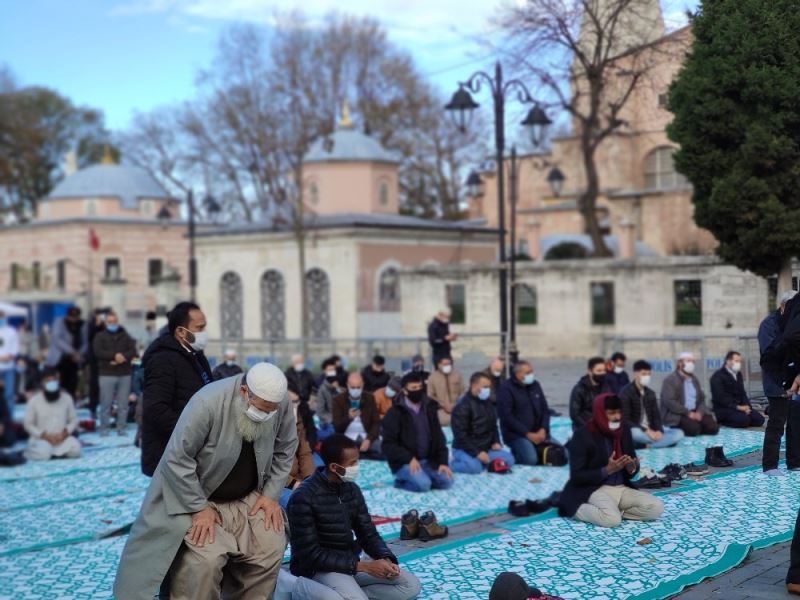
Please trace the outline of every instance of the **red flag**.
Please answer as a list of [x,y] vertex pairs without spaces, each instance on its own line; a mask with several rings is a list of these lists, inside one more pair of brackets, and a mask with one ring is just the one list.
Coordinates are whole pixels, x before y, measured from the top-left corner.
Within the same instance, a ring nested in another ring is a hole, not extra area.
[[89,229],[89,245],[92,250],[97,251],[100,246],[100,242],[94,230],[95,229]]

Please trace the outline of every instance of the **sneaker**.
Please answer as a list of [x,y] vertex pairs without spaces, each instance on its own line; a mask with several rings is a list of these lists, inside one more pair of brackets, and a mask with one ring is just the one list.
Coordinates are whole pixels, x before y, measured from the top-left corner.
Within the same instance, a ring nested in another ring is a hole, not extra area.
[[671,487],[671,482],[668,478],[656,475],[652,477],[641,477],[635,482],[638,489],[657,489]]
[[664,476],[671,481],[678,481],[687,478],[688,470],[682,466],[675,463],[673,463],[666,466],[657,473]]
[[447,537],[449,533],[448,527],[440,525],[437,520],[435,514],[431,511],[427,511],[419,518],[419,539],[424,542]]
[[401,524],[400,540],[409,540],[418,538],[420,533],[418,510],[413,509],[402,515]]
[[708,474],[710,471],[707,466],[702,464],[698,465],[694,463],[688,463],[682,467],[685,471],[687,475],[694,476],[700,476]]
[[777,469],[771,469],[763,472],[764,475],[772,477],[782,477],[786,475],[786,473],[780,469],[776,468]]

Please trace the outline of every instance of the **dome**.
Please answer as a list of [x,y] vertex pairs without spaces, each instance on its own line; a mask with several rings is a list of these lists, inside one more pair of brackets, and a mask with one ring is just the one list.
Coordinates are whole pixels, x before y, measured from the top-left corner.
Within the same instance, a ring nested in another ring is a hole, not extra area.
[[314,142],[305,157],[304,163],[335,162],[380,162],[396,164],[400,162],[395,154],[386,149],[375,139],[357,130],[352,125],[340,126],[332,135]]
[[142,198],[155,199],[171,199],[170,195],[149,173],[138,167],[113,164],[96,164],[80,170],[67,177],[56,186],[47,197],[46,200],[81,198],[110,197],[119,197],[122,209],[136,209],[138,200]]

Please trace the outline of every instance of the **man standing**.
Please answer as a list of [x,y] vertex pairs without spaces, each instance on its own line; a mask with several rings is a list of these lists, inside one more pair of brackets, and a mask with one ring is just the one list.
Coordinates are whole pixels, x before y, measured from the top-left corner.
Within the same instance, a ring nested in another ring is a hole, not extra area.
[[362,374],[365,392],[374,392],[379,389],[384,388],[388,383],[391,377],[385,370],[385,358],[380,355],[375,355],[372,360],[372,363],[363,369]]
[[491,394],[491,383],[489,377],[483,373],[475,373],[471,376],[469,391],[458,401],[452,414],[452,426],[454,434],[452,468],[454,473],[479,474],[494,461],[499,459],[505,462],[509,467],[515,464],[514,457],[502,449],[497,423],[497,417],[494,405],[490,402]]
[[287,395],[287,382],[280,369],[268,363],[258,363],[246,374],[212,383],[193,396],[177,423],[162,461],[158,465],[121,557],[114,586],[114,597],[130,600],[150,600],[171,566],[171,600],[187,600],[227,597],[248,598],[268,598],[273,593],[286,544],[282,512],[278,501],[290,471],[298,442],[295,419]]
[[631,433],[634,443],[644,445],[651,448],[672,447],[685,437],[682,429],[667,427],[663,427],[661,417],[655,392],[650,388],[652,367],[647,361],[639,360],[634,365],[634,382],[623,387],[619,395],[624,423]]
[[323,375],[323,380],[319,387],[319,391],[317,395],[317,400],[316,413],[320,423],[317,434],[317,439],[321,441],[325,439],[333,433],[332,412],[333,398],[343,392],[346,385],[342,386],[339,381],[339,375],[337,371],[335,362],[333,358],[329,358],[324,361],[322,365]]
[[498,409],[504,442],[511,448],[517,463],[528,465],[536,465],[539,461],[538,455],[539,447],[549,439],[550,427],[550,414],[547,402],[540,383],[536,380],[532,365],[527,361],[520,361],[514,366],[512,376],[502,384],[498,396]]
[[679,427],[687,436],[692,437],[702,434],[715,435],[719,432],[719,427],[705,402],[705,395],[695,374],[695,362],[693,354],[689,352],[683,352],[678,357],[676,371],[667,377],[662,384],[661,397],[661,411],[664,424],[671,427]]
[[78,383],[78,376],[79,368],[88,352],[88,329],[86,324],[81,318],[81,309],[73,306],[68,309],[64,317],[55,321],[53,326],[47,358],[46,365],[55,367],[59,370],[61,387],[74,399]]
[[432,353],[432,363],[436,368],[442,358],[451,358],[451,343],[457,339],[457,334],[451,334],[449,328],[449,321],[451,313],[450,309],[441,309],[428,326],[428,338]]
[[235,350],[229,348],[225,350],[222,363],[216,366],[212,372],[212,377],[214,381],[238,375],[242,373],[242,368],[236,363],[237,356]]
[[[781,439],[786,429],[786,460],[788,469],[800,469],[800,429],[793,427],[791,417],[800,422],[800,412],[796,403],[790,401],[786,394],[783,384],[783,374],[769,357],[780,341],[779,316],[783,315],[787,302],[796,296],[796,292],[792,291],[782,294],[777,311],[767,316],[759,326],[758,337],[761,356],[762,380],[764,391],[769,403],[769,410],[763,448],[762,468],[765,473],[773,476],[782,474],[778,467]],[[798,541],[798,551],[800,554],[800,541]]]
[[458,399],[463,395],[465,387],[462,374],[453,368],[453,360],[449,357],[442,357],[437,364],[437,370],[428,378],[427,391],[428,397],[438,403],[439,408],[438,412],[440,423],[445,426],[450,424],[452,412]]
[[359,444],[359,451],[363,454],[380,455],[380,433],[381,419],[373,395],[364,389],[364,382],[360,373],[351,373],[348,378],[346,390],[335,397],[332,402],[332,419],[335,432],[346,436]]
[[199,306],[190,302],[180,302],[168,314],[168,331],[155,340],[148,348],[143,358],[144,376],[142,424],[142,472],[149,477],[153,475],[182,412],[192,396],[201,388],[212,381],[211,370],[203,351],[207,344],[206,319]]
[[119,324],[117,315],[111,311],[106,317],[105,328],[96,333],[93,343],[93,353],[97,363],[100,392],[100,435],[108,435],[112,404],[115,397],[117,401],[117,414],[116,423],[118,435],[123,436],[127,426],[128,404],[133,370],[132,361],[136,354],[136,342]]
[[497,356],[492,361],[488,367],[482,372],[488,376],[492,384],[491,389],[491,402],[496,403],[499,390],[501,385],[505,378],[505,361],[503,357]]
[[310,405],[311,396],[318,390],[312,372],[306,368],[304,355],[296,354],[291,357],[292,365],[284,373],[288,382],[289,388],[297,394],[299,399],[298,418],[302,423],[306,439],[312,448],[316,446],[317,438],[317,429],[313,419],[314,413]]
[[617,395],[621,389],[630,383],[630,379],[625,369],[627,359],[626,355],[621,352],[614,352],[610,358],[606,378],[608,390]]
[[79,429],[73,398],[60,387],[58,373],[53,367],[47,367],[42,374],[42,389],[32,396],[27,403],[24,421],[24,427],[29,436],[28,447],[24,455],[31,460],[48,460],[52,458],[78,458],[81,453],[81,444],[73,434]]
[[7,406],[12,420],[16,401],[16,358],[19,353],[19,338],[16,330],[8,324],[5,312],[0,311],[0,378],[2,380],[4,388],[4,400]]
[[587,368],[588,372],[580,379],[571,392],[569,408],[573,431],[587,424],[592,417],[592,409],[594,398],[602,393],[609,391],[606,379],[607,371],[605,360],[601,357],[593,357],[588,361]]
[[402,380],[404,392],[398,396],[393,407],[389,410],[382,423],[382,449],[389,463],[390,468],[395,477],[395,487],[414,492],[425,492],[431,489],[449,489],[453,483],[452,472],[448,465],[448,449],[443,431],[439,422],[437,404],[425,396],[421,375],[417,373],[408,373]]
[[742,356],[737,352],[731,351],[726,355],[724,366],[713,374],[710,380],[713,410],[718,423],[722,425],[736,428],[761,427],[765,421],[764,417],[757,411],[753,410],[746,392],[741,372],[742,364]]

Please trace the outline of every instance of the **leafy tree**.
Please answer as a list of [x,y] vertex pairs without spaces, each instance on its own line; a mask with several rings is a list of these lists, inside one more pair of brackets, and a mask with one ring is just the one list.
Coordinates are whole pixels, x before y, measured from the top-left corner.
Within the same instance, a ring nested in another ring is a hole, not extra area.
[[789,289],[791,284],[791,258],[800,248],[800,113],[798,106],[800,90],[800,14],[796,0],[704,0],[693,20],[694,43],[683,68],[669,90],[669,108],[676,116],[667,133],[680,147],[675,156],[676,166],[694,185],[695,219],[699,225],[711,231],[719,242],[718,255],[726,261],[764,276],[781,272],[780,290]]

